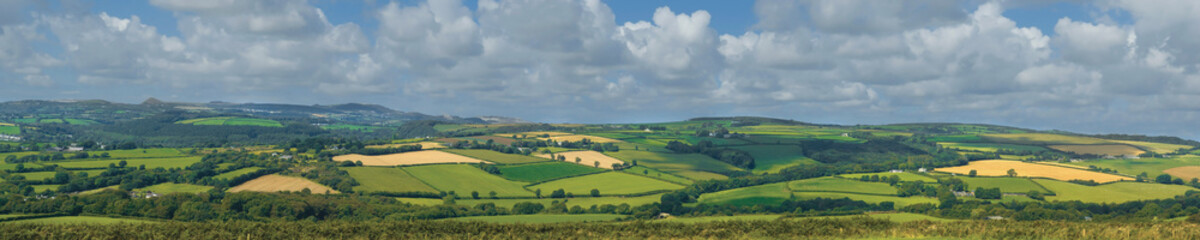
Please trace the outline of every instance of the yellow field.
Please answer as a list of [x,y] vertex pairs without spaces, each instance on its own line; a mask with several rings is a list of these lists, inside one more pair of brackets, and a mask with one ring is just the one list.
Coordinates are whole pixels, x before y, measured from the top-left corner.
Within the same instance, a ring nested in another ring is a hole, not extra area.
[[1184,167],[1179,167],[1163,170],[1164,173],[1174,176],[1178,177],[1187,181],[1193,178],[1200,178],[1200,166],[1182,166]]
[[1171,144],[1136,141],[1120,140],[1111,140],[1087,137],[1081,137],[1042,133],[1017,133],[1015,134],[983,134],[984,137],[1002,142],[1022,144],[1049,144],[1072,145],[1114,144],[1124,144],[1131,145],[1159,153],[1169,153],[1179,149],[1183,149],[1190,148],[1190,146]]
[[393,148],[412,145],[421,145],[423,149],[432,149],[447,148],[440,143],[436,142],[420,142],[418,143],[392,144],[380,145],[373,145],[365,146],[365,148],[374,148],[378,149],[389,148]]
[[351,154],[333,157],[333,161],[362,161],[364,166],[392,166],[413,165],[439,163],[480,163],[478,162],[491,163],[485,161],[459,155],[433,150],[422,150],[424,151],[409,152],[376,156],[367,156],[356,154]]
[[8,123],[0,122],[0,126],[15,126],[14,124]]
[[544,135],[549,135],[550,137],[563,136],[572,135],[571,133],[555,132],[551,132],[537,131],[536,132],[532,132],[510,133],[500,133],[494,134],[495,136],[506,137],[510,137],[516,134],[519,138],[522,134],[528,137],[534,137]]
[[1158,153],[1170,153],[1175,151],[1179,149],[1186,149],[1191,148],[1191,146],[1172,144],[1161,143],[1145,142],[1134,141],[1116,140],[1111,141],[1115,142],[1127,144],[1143,147],[1142,148]]
[[563,141],[576,142],[580,141],[585,138],[589,139],[593,142],[598,143],[621,142],[622,141],[608,138],[594,136],[584,135],[568,135],[564,136],[555,136],[548,138],[537,138],[544,141],[547,140]]
[[1113,156],[1136,155],[1144,153],[1142,150],[1128,145],[1118,144],[1106,144],[1102,145],[1051,145],[1047,147],[1066,152],[1072,152],[1078,154],[1108,155]]
[[246,182],[228,190],[230,192],[252,191],[255,192],[279,192],[283,191],[292,192],[299,192],[306,188],[315,194],[323,194],[327,192],[332,193],[340,193],[328,187],[311,181],[305,178],[285,176],[273,174],[260,177]]
[[[600,162],[599,168],[612,169],[612,164],[616,163],[619,164],[623,164],[623,161],[611,157],[595,151],[573,151],[571,152],[562,152],[554,155],[557,156],[562,155],[566,157],[566,162],[573,163],[575,162],[575,158],[578,157],[582,160],[578,164],[595,167],[595,162],[598,161]],[[537,155],[543,158],[550,158],[550,154]]]
[[965,166],[945,168],[939,168],[935,171],[954,173],[964,175],[968,174],[972,170],[976,170],[978,175],[983,176],[1006,176],[1009,169],[1014,169],[1019,177],[1043,177],[1065,181],[1078,179],[1083,180],[1093,180],[1100,183],[1110,182],[1122,180],[1133,180],[1132,178],[1121,176],[1070,168],[1005,160],[982,160],[972,162]]

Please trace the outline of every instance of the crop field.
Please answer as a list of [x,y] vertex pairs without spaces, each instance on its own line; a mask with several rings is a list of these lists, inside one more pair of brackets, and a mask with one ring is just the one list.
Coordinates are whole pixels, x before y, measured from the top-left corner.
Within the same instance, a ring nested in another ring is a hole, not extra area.
[[1111,144],[1123,144],[1137,146],[1157,152],[1162,153],[1168,153],[1183,148],[1190,148],[1189,146],[1170,144],[1148,142],[1121,140],[1111,140],[1087,137],[1070,136],[1044,133],[1020,133],[1016,134],[985,134],[984,138],[994,141],[1006,143],[1025,144],[1069,145],[1088,145]]
[[514,165],[506,165],[498,166],[503,177],[511,180],[527,182],[538,182],[578,175],[603,171],[605,170],[568,163],[558,162],[547,162],[543,163],[524,164]]
[[693,180],[655,169],[645,167],[641,166],[636,166],[622,170],[620,171],[636,175],[645,176],[679,184],[685,185],[689,185],[695,182]]
[[240,185],[233,187],[227,191],[231,192],[251,191],[256,192],[279,192],[283,191],[290,192],[299,192],[306,188],[315,194],[323,194],[327,192],[332,193],[340,193],[328,187],[319,184],[304,178],[278,175],[273,174],[263,176],[246,182]]
[[948,149],[956,149],[968,151],[991,152],[995,152],[1000,150],[1019,151],[1027,151],[1034,152],[1043,151],[1048,150],[1042,147],[1034,146],[1010,144],[994,143],[967,143],[945,142],[939,142],[938,145]]
[[420,145],[422,149],[434,149],[445,148],[447,147],[437,142],[419,142],[417,143],[413,143],[393,144],[377,145],[373,145],[365,146],[365,148],[381,149],[388,148],[395,148],[405,146],[416,145]]
[[770,221],[779,219],[784,215],[772,214],[768,214],[766,215],[745,215],[723,216],[713,216],[691,217],[674,217],[658,220],[655,221],[658,222],[689,223],[687,224],[696,223],[718,222],[725,221]]
[[231,179],[258,171],[262,169],[261,167],[248,167],[224,173],[217,175],[212,178],[216,179]]
[[609,155],[627,161],[637,161],[639,166],[643,166],[660,170],[696,180],[721,179],[728,178],[723,175],[717,174],[715,172],[723,172],[740,171],[741,169],[729,164],[715,160],[708,156],[700,154],[684,154],[662,153],[643,151],[637,151],[623,150],[618,152],[608,152]]
[[486,136],[474,136],[470,137],[462,137],[469,141],[473,140],[481,143],[485,143],[490,140],[495,144],[508,145],[516,141],[517,140],[508,137]]
[[249,126],[272,127],[284,127],[281,123],[277,121],[264,119],[230,117],[212,117],[210,118],[203,118],[184,120],[175,122],[175,124],[194,125],[204,125],[227,126]]
[[1123,180],[1134,180],[1131,178],[1122,176],[1077,169],[1039,164],[1021,162],[1004,160],[983,160],[971,162],[965,166],[952,167],[948,168],[939,168],[935,171],[954,173],[962,175],[968,174],[972,170],[976,170],[978,175],[983,176],[1007,176],[1008,169],[1013,169],[1021,177],[1043,177],[1065,181],[1074,179],[1091,180],[1102,183]]
[[1141,200],[1173,198],[1173,197],[1195,189],[1187,186],[1132,182],[1120,182],[1096,186],[1086,186],[1065,182],[1042,179],[1033,179],[1038,183],[1057,194],[1056,196],[1047,196],[1046,200],[1068,201],[1077,200],[1085,202],[1100,203],[1116,203]]
[[537,138],[544,141],[547,140],[562,141],[577,142],[581,141],[586,138],[592,142],[599,143],[622,142],[619,140],[595,136],[583,135],[568,135],[564,136],[554,136],[547,138]]
[[212,186],[208,186],[188,184],[168,183],[163,183],[139,189],[134,189],[140,191],[149,191],[160,194],[181,193],[199,193],[206,192],[214,188]]
[[351,177],[357,181],[359,185],[354,187],[355,192],[391,192],[395,193],[408,192],[429,192],[436,193],[438,191],[420,180],[407,173],[404,169],[385,167],[344,167],[339,169],[347,171]]
[[546,162],[548,159],[516,154],[507,154],[490,150],[472,149],[446,149],[441,151],[443,151],[476,159],[479,159],[491,162],[503,164],[519,164],[523,163]]
[[1145,152],[1129,145],[1117,144],[1103,144],[1101,145],[1050,145],[1049,148],[1065,152],[1072,152],[1078,154],[1091,154],[1104,156],[1105,155],[1115,156],[1132,155],[1137,155]]
[[881,177],[899,176],[900,181],[922,181],[927,183],[931,183],[936,182],[936,179],[929,177],[913,173],[908,172],[894,173],[886,172],[881,173],[874,173],[852,174],[848,174],[840,175],[841,177],[849,179],[860,179],[862,175],[868,176],[877,175]]
[[788,183],[788,188],[797,192],[842,192],[887,195],[896,195],[897,189],[886,183],[878,182],[865,182],[854,180],[830,177],[792,181]]
[[364,166],[398,166],[443,163],[474,163],[487,162],[481,160],[450,153],[433,150],[425,150],[421,151],[409,152],[375,156],[368,156],[356,154],[352,154],[337,156],[332,159],[335,161],[348,161],[353,162],[362,161]]
[[[599,206],[610,204],[616,206],[623,204],[627,204],[632,207],[659,202],[663,194],[654,194],[652,195],[633,197],[581,197],[561,199],[544,198],[538,199],[534,198],[524,199],[462,199],[456,200],[457,204],[468,206],[473,206],[483,203],[493,203],[499,207],[511,208],[514,205],[521,202],[527,202],[540,203],[546,206],[550,206],[555,201],[566,201],[565,204],[568,208],[575,206],[579,206],[586,209],[594,205]],[[440,198],[437,203],[441,204]]]
[[[651,133],[640,131],[621,131],[619,132],[595,132],[585,133],[588,135],[608,138],[615,139],[638,138],[643,135],[647,135]],[[528,136],[534,136],[533,134]]]
[[68,118],[64,119],[60,118],[48,118],[38,119],[26,118],[24,119],[14,119],[15,122],[29,124],[37,123],[46,124],[58,124],[81,125],[89,125],[98,124],[100,123],[92,120]]
[[830,198],[835,199],[848,198],[876,204],[887,201],[890,201],[894,203],[896,208],[901,208],[909,205],[921,203],[938,204],[937,198],[921,197],[916,196],[912,197],[882,196],[861,194],[845,193],[819,192],[795,192],[796,199]]
[[136,167],[141,165],[145,165],[147,169],[152,169],[161,167],[166,169],[175,168],[184,168],[193,165],[202,159],[198,156],[192,157],[181,157],[159,158],[128,159],[122,160],[81,161],[59,162],[52,162],[64,168],[73,169],[86,169],[107,168],[111,164],[119,164],[119,162],[124,161],[130,166]]
[[5,223],[22,224],[22,223],[45,224],[139,224],[156,223],[158,222],[145,220],[133,219],[112,218],[106,217],[84,216],[62,216],[60,217],[54,217],[27,219],[14,221],[2,222]]
[[373,132],[382,127],[374,126],[351,125],[349,124],[333,124],[331,125],[325,125],[321,126],[322,129],[329,130],[346,130],[350,131],[369,132]]
[[[490,174],[473,166],[461,164],[453,165],[432,165],[408,167],[403,168],[406,172],[428,184],[435,189],[446,192],[453,191],[459,196],[470,196],[470,192],[475,191],[479,192],[481,196],[488,196],[489,191],[496,191],[500,197],[534,197],[534,193],[523,188],[524,183],[510,181],[495,175]],[[543,195],[548,195],[550,191],[544,191]]]
[[[612,169],[612,164],[623,164],[624,162],[616,158],[614,158],[599,152],[588,150],[590,151],[580,151],[562,152],[553,154],[556,158],[561,155],[566,157],[565,162],[574,163],[576,158],[580,158],[582,160],[577,164],[596,167],[595,162],[599,162],[598,168]],[[537,157],[550,158],[550,154],[542,154]]]
[[[1128,159],[1119,158],[1117,159],[1099,159],[1067,163],[1068,164],[1084,167],[1093,166],[1115,170],[1120,173],[1128,175],[1137,175],[1143,172],[1149,173],[1150,177],[1154,177],[1159,174],[1166,173],[1166,170],[1174,168],[1192,166],[1200,166],[1200,157],[1190,155],[1185,156],[1178,156],[1170,158],[1150,158]],[[1194,176],[1186,173],[1187,168],[1177,170],[1173,172],[1184,175],[1174,175],[1185,180],[1191,180],[1183,176]]]
[[1170,153],[1175,151],[1179,149],[1188,149],[1192,148],[1191,146],[1183,145],[1161,143],[1149,142],[1134,141],[1118,140],[1109,140],[1118,143],[1133,145],[1141,147],[1157,153]]
[[117,150],[93,151],[88,153],[92,155],[99,155],[105,153],[109,154],[110,158],[117,159],[140,158],[155,158],[178,157],[188,156],[188,154],[178,149],[170,148],[151,148],[147,149],[139,149]]
[[672,190],[684,188],[683,186],[661,180],[618,172],[605,172],[607,173],[594,174],[551,181],[527,187],[530,189],[542,189],[543,196],[554,190],[562,189],[577,196],[584,196],[589,195],[592,189],[598,189],[602,196],[617,194],[632,194],[643,193],[662,190]]
[[1179,167],[1163,170],[1164,173],[1183,179],[1188,180],[1195,178],[1200,178],[1200,166],[1182,166],[1184,167]]
[[398,201],[411,204],[423,206],[431,206],[442,205],[445,201],[441,199],[423,198],[394,198]]
[[932,142],[946,143],[949,142],[955,143],[976,142],[982,141],[982,139],[979,135],[971,134],[966,135],[945,135],[933,136],[926,139],[927,141]]
[[1031,191],[1036,191],[1044,193],[1050,193],[1049,191],[1036,184],[1029,179],[1025,178],[992,177],[991,177],[958,177],[966,183],[968,187],[968,191],[974,191],[977,187],[990,188],[1000,188],[1001,191],[1005,193],[1027,193]]
[[35,192],[40,193],[46,190],[57,190],[61,185],[47,184],[49,185],[31,185],[33,188]]
[[756,167],[752,170],[755,174],[768,173],[776,173],[786,168],[799,165],[808,164],[819,164],[819,162],[803,156],[802,151],[798,146],[790,145],[753,145],[749,146],[744,146],[732,147],[735,149],[746,151],[754,158]]
[[508,133],[502,133],[494,134],[494,136],[505,137],[510,137],[514,135],[518,137],[524,136],[529,138],[540,137],[544,135],[548,135],[550,137],[563,136],[572,135],[572,133],[557,132],[541,131],[536,131],[532,132]]
[[19,126],[14,125],[14,124],[0,122],[0,134],[9,135],[19,135],[21,132]]
[[535,215],[515,215],[493,216],[478,216],[451,218],[446,220],[459,221],[474,221],[492,223],[554,223],[577,222],[593,222],[614,221],[625,217],[625,215],[611,214],[539,214]]
[[769,184],[740,188],[731,189],[717,192],[702,194],[697,201],[702,204],[725,204],[742,206],[763,205],[778,205],[791,196],[791,192],[787,188],[787,183],[774,183]]

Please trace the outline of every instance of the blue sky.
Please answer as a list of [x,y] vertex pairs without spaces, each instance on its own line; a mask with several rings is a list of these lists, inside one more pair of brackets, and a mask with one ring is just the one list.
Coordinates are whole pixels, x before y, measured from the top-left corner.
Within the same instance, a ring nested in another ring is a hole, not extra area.
[[33,1],[0,0],[0,85],[0,100],[43,99],[100,99],[134,103],[150,97],[173,101],[279,102],[305,104],[374,103],[405,111],[466,116],[503,115],[544,122],[657,122],[701,116],[756,115],[837,124],[871,124],[909,122],[974,122],[1077,131],[1183,135],[1195,139],[1200,134],[1189,126],[1200,118],[1200,26],[1193,14],[1200,11],[1200,2],[1179,0],[1032,1],[1028,0],[894,1],[847,0],[673,1],[416,0],[394,1],[313,0],[213,1],[162,0],[97,2],[82,0]]

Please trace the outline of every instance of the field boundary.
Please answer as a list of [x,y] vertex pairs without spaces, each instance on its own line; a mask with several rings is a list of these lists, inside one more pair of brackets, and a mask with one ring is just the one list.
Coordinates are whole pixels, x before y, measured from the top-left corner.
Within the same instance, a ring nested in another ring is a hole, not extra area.
[[403,167],[397,167],[400,169],[407,174],[408,174],[414,178],[427,186],[436,190],[440,192],[437,194],[447,193],[447,191],[438,188],[421,178],[417,177]]
[[[639,175],[635,173],[624,172],[628,169],[623,169],[619,172],[652,178],[681,185],[685,186],[692,185],[673,181],[652,176],[644,175]],[[652,169],[664,174],[673,176],[693,181],[693,185],[696,180],[679,175],[661,170],[662,169],[653,168],[642,166],[648,169]],[[698,171],[705,172],[700,170],[694,170]]]
[[[536,182],[532,182],[529,184],[522,187],[528,188],[527,187],[535,185],[552,181],[565,179],[577,177],[581,177],[591,175],[604,173],[609,172],[620,172],[613,170],[609,169],[605,169],[602,171],[594,172],[581,174],[577,175],[567,176],[550,179]],[[505,179],[514,181],[518,181],[519,180],[515,180],[506,178]],[[503,178],[502,174],[500,176]]]

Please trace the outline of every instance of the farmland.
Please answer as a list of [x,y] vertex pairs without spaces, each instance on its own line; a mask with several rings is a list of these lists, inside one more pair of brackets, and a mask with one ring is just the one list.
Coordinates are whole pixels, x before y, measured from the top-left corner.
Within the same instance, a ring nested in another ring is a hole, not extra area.
[[1189,179],[1200,178],[1200,166],[1182,166],[1184,167],[1179,167],[1167,169],[1161,172],[1183,179]]
[[1104,155],[1114,156],[1137,155],[1145,152],[1129,145],[1117,144],[1101,144],[1099,145],[1050,145],[1049,148],[1065,152],[1070,152],[1078,154],[1088,154],[1106,156]]
[[698,200],[699,203],[706,204],[721,204],[745,206],[760,205],[775,205],[780,203],[787,199],[791,196],[791,192],[787,188],[787,183],[776,183],[728,190],[703,194]]
[[473,191],[477,192],[486,197],[490,191],[496,191],[499,197],[533,197],[534,193],[523,188],[523,183],[510,181],[495,175],[489,174],[473,166],[461,164],[453,164],[451,165],[431,165],[407,167],[403,168],[406,172],[428,184],[435,189],[446,192],[454,191],[458,196],[468,196]]
[[[1185,156],[1176,156],[1169,158],[1149,158],[1127,159],[1123,158],[1111,159],[1097,159],[1078,162],[1066,163],[1081,167],[1087,167],[1094,166],[1098,168],[1106,168],[1117,171],[1119,173],[1133,176],[1144,172],[1150,174],[1152,177],[1159,174],[1166,173],[1166,170],[1174,168],[1192,166],[1200,166],[1200,157],[1189,155]],[[1173,171],[1182,175],[1174,175],[1177,177],[1191,176],[1187,171],[1187,167]],[[1187,181],[1191,178],[1183,178]]]
[[530,189],[542,189],[544,194],[550,191],[558,189],[563,189],[568,193],[572,193],[578,196],[588,195],[592,189],[598,189],[601,195],[610,195],[635,194],[666,190],[673,190],[683,188],[683,186],[651,178],[618,172],[607,172],[605,173],[595,174],[552,181],[528,187]]
[[890,177],[895,176],[899,177],[900,181],[922,181],[927,183],[936,182],[936,179],[921,175],[913,173],[907,172],[893,173],[887,172],[882,173],[871,173],[855,174],[851,174],[839,175],[842,177],[850,179],[859,179],[863,176],[870,176],[877,175],[881,177]]
[[576,164],[557,162],[540,163],[498,166],[503,177],[514,181],[533,182],[538,182],[578,175],[604,171],[596,168],[581,166]]
[[19,126],[17,126],[13,124],[0,122],[0,134],[9,135],[19,135],[21,132]]
[[455,221],[475,221],[493,223],[554,223],[577,222],[592,222],[613,221],[625,217],[624,215],[610,214],[574,214],[570,215],[564,214],[545,214],[543,215],[520,215],[498,216],[483,216],[463,217],[447,219]]
[[374,156],[368,156],[356,154],[343,155],[334,157],[334,161],[362,162],[364,166],[398,166],[428,164],[443,163],[475,163],[486,162],[481,160],[450,153],[434,150],[424,150],[420,151]]
[[1036,184],[1029,179],[1023,178],[995,177],[960,177],[968,186],[968,190],[973,190],[979,187],[986,188],[998,188],[1005,193],[1027,193],[1031,191],[1035,191],[1045,193],[1050,193],[1049,191]]
[[53,162],[62,167],[70,169],[92,169],[107,168],[110,164],[117,165],[122,161],[126,162],[127,166],[138,166],[145,165],[147,169],[162,168],[166,169],[175,168],[183,168],[199,162],[202,157],[172,157],[168,158],[150,158],[136,159],[114,160],[84,161]]
[[1033,179],[1037,183],[1058,194],[1055,196],[1047,196],[1046,200],[1068,201],[1078,200],[1083,202],[1104,203],[1116,203],[1139,200],[1160,199],[1170,198],[1195,189],[1187,186],[1146,183],[1128,182],[1120,182],[1095,186],[1086,186],[1070,183],[1058,181],[1042,179]]
[[88,216],[62,216],[60,217],[53,217],[39,218],[2,222],[5,224],[21,224],[25,223],[42,224],[66,224],[70,225],[87,224],[137,224],[156,223],[155,221],[151,221],[134,219],[128,219],[104,217]]
[[524,155],[512,154],[507,154],[489,150],[467,149],[447,149],[442,151],[460,155],[472,158],[484,160],[489,162],[505,164],[518,164],[523,163],[544,162],[549,160],[543,158],[533,157]]
[[623,172],[643,176],[645,176],[670,182],[686,185],[692,184],[694,181],[690,179],[679,176],[654,169],[649,168],[642,166],[636,166],[621,170]]
[[232,179],[237,177],[255,172],[264,169],[259,167],[248,167],[224,173],[213,177],[215,179]]
[[427,192],[434,193],[438,191],[420,180],[412,176],[404,170],[399,168],[371,167],[344,167],[340,169],[347,171],[360,185],[354,187],[354,190],[368,193],[373,192],[391,192],[395,193],[410,192]]
[[1045,133],[1018,133],[1014,134],[985,134],[984,138],[988,140],[1004,143],[1044,145],[1101,145],[1122,144],[1135,146],[1161,153],[1168,153],[1180,149],[1190,148],[1189,146],[1173,144],[1147,142],[1139,141],[1117,140],[1111,140],[1088,137],[1073,136]]
[[206,186],[189,184],[167,183],[159,184],[135,190],[140,191],[150,191],[159,194],[184,193],[199,193],[208,191],[214,188],[211,186]]
[[627,161],[637,161],[639,165],[648,167],[683,176],[695,180],[722,179],[727,177],[716,173],[723,172],[737,171],[741,169],[736,167],[701,154],[683,154],[661,153],[642,151],[637,151],[624,150],[617,152],[612,152],[606,153],[612,156]]
[[564,136],[552,136],[548,138],[537,138],[543,140],[563,141],[576,142],[582,141],[583,139],[587,139],[592,142],[601,143],[607,143],[622,142],[619,140],[601,137],[584,135],[566,135]]
[[659,222],[684,223],[692,224],[695,223],[720,222],[725,221],[770,221],[780,219],[784,215],[772,214],[767,215],[745,215],[723,216],[714,216],[692,217],[674,217],[665,219],[657,220]]
[[909,205],[921,203],[937,204],[937,199],[935,198],[912,196],[914,197],[905,197],[887,196],[845,193],[818,192],[794,192],[797,199],[830,198],[847,198],[876,204],[887,201],[893,202],[896,208],[901,208]]
[[1134,180],[1131,178],[1122,176],[1069,168],[1013,161],[1001,160],[983,160],[972,162],[965,166],[945,168],[939,168],[935,170],[938,171],[952,173],[963,175],[967,174],[972,170],[976,170],[978,175],[983,176],[1007,176],[1007,170],[1014,169],[1018,176],[1025,177],[1043,177],[1062,180],[1072,180],[1076,179],[1087,180],[1093,180],[1100,183],[1124,180]]
[[744,146],[734,147],[734,149],[742,150],[748,152],[755,160],[756,168],[752,171],[755,173],[775,173],[785,168],[805,164],[819,164],[816,161],[803,156],[801,150],[798,146],[786,145],[752,145],[750,146]]
[[310,190],[312,194],[339,193],[339,192],[328,187],[324,186],[303,178],[271,174],[273,175],[267,175],[251,180],[229,189],[228,192],[254,191],[255,192],[299,192],[305,189]]
[[364,126],[360,125],[342,124],[333,124],[331,125],[322,125],[321,128],[327,130],[342,130],[353,131],[368,132],[372,132],[382,127],[374,126]]
[[[528,202],[539,203],[547,206],[551,205],[554,201],[560,202],[565,201],[565,206],[570,207],[579,206],[583,208],[588,208],[594,205],[599,206],[607,204],[618,206],[616,205],[626,204],[630,206],[640,206],[658,202],[663,194],[655,194],[651,195],[634,197],[581,197],[561,199],[544,198],[538,199],[534,198],[524,199],[459,199],[456,203],[468,206],[473,206],[483,203],[492,203],[502,207],[511,207],[517,203],[524,202]],[[436,203],[441,204],[441,200],[439,198]]]
[[819,178],[793,181],[788,183],[788,188],[793,191],[802,192],[840,192],[885,195],[896,195],[897,189],[885,183],[875,182],[864,182],[846,179],[830,177],[823,178]]
[[409,143],[393,144],[373,145],[364,146],[367,148],[379,149],[388,148],[396,148],[404,146],[419,145],[421,146],[421,149],[434,149],[445,148],[445,146],[440,143],[436,142],[418,142],[416,143]]
[[1000,150],[1015,151],[1028,151],[1033,152],[1044,151],[1048,149],[1036,146],[994,143],[968,143],[946,142],[940,142],[937,144],[943,147],[943,148],[954,149],[969,151],[990,152],[996,152]]
[[282,127],[284,126],[278,121],[263,119],[233,117],[212,117],[210,118],[201,118],[185,120],[175,122],[176,124],[193,125],[202,125],[225,126],[247,126],[270,127]]
[[[556,158],[559,156],[565,156],[566,162],[608,169],[612,169],[612,164],[623,164],[624,162],[616,158],[611,157],[599,152],[593,151],[573,151],[569,152],[564,152],[553,154]],[[537,156],[544,158],[551,158],[551,154],[543,154]],[[578,157],[581,161],[577,162],[574,160]]]

